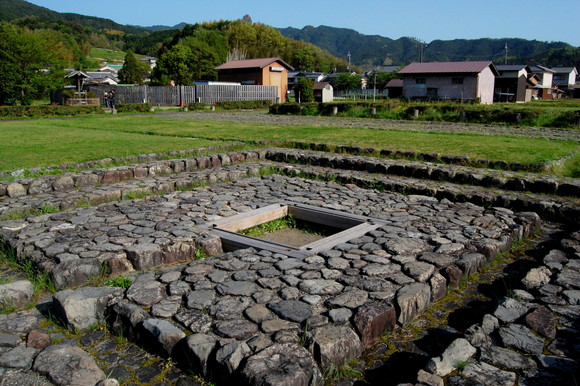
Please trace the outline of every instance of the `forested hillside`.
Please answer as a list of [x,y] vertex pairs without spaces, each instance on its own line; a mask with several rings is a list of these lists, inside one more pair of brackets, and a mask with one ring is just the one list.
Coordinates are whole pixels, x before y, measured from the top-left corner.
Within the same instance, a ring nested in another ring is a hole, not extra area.
[[162,66],[166,61],[162,57],[174,49],[171,54],[175,60],[176,50],[181,50],[180,55],[187,57],[199,67],[195,69],[196,79],[214,79],[216,75],[212,68],[226,61],[228,53],[235,52],[237,57],[254,58],[258,57],[279,56],[296,68],[321,71],[342,70],[346,69],[346,61],[337,59],[323,50],[309,43],[294,41],[281,35],[276,29],[259,23],[252,23],[249,15],[242,21],[223,21],[190,25],[184,24],[182,29],[168,29],[169,27],[157,26],[148,28],[120,25],[111,20],[81,15],[55,12],[43,7],[37,6],[22,0],[0,0],[0,20],[5,20],[19,27],[37,31],[57,31],[64,34],[65,45],[73,51],[74,55],[72,66],[83,69],[95,64],[86,58],[92,47],[115,49],[124,51],[131,49],[138,54],[156,56],[160,57]]
[[561,42],[545,42],[511,38],[501,39],[476,39],[472,40],[458,39],[449,41],[437,40],[430,42],[424,42],[408,37],[403,37],[396,40],[376,35],[364,35],[350,29],[321,26],[317,27],[307,26],[302,29],[290,28],[279,29],[283,35],[294,39],[312,43],[328,51],[335,56],[343,58],[350,52],[352,63],[368,68],[384,64],[407,64],[411,62],[420,60],[422,55],[423,61],[456,61],[479,60],[492,60],[497,63],[504,63],[505,57],[505,45],[508,45],[508,63],[520,63],[531,60],[535,63],[539,63],[550,66],[561,65],[578,65],[578,57],[575,62],[568,62],[571,52],[579,53],[580,49]]
[[189,25],[176,29],[160,26],[150,27],[124,26],[111,20],[67,13],[60,13],[19,0],[0,0],[0,104],[18,102],[27,103],[33,98],[62,85],[64,69],[76,68],[84,70],[98,68],[102,60],[90,56],[91,51],[97,48],[157,57],[157,66],[150,77],[154,84],[168,84],[171,80],[186,85],[198,80],[213,80],[217,78],[215,67],[229,60],[265,57],[280,57],[296,69],[327,72],[347,70],[347,53],[351,53],[352,69],[360,73],[364,69],[371,69],[381,64],[406,64],[417,60],[434,61],[493,60],[502,64],[505,57],[504,47],[507,42],[509,63],[575,66],[580,67],[580,49],[560,42],[542,42],[519,39],[489,39],[422,42],[406,37],[395,40],[384,37],[363,35],[353,30],[328,27],[306,27],[301,30],[290,28],[279,30],[260,23],[253,23],[249,14],[240,20],[208,22]]
[[85,27],[89,27],[94,29],[103,31],[107,30],[116,31],[120,31],[125,34],[140,34],[147,33],[148,29],[141,27],[122,25],[115,22],[109,19],[100,18],[71,13],[61,13],[21,0],[0,0],[0,20],[7,21],[13,21],[18,19],[34,17],[44,20],[71,22],[80,24]]
[[188,84],[195,80],[212,80],[217,78],[215,67],[229,60],[258,58],[263,57],[280,57],[296,69],[313,70],[326,72],[335,71],[344,71],[347,66],[346,61],[338,59],[312,44],[297,41],[284,37],[277,29],[258,23],[252,23],[247,16],[243,20],[225,21],[188,25],[177,33],[169,43],[163,43],[158,52],[159,59],[158,64],[153,74],[153,80],[165,85],[171,78],[181,84]]

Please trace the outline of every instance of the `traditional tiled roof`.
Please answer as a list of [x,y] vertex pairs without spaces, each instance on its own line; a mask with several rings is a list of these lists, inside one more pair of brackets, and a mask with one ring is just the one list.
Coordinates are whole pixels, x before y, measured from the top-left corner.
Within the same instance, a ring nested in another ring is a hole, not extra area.
[[313,85],[314,90],[320,90],[324,89],[327,85],[331,85],[330,84],[329,82],[314,82],[314,87]]
[[493,72],[497,75],[497,71],[491,61],[467,61],[465,62],[436,62],[416,63],[412,63],[399,71],[399,74],[425,74],[448,73],[480,73],[487,67],[491,66]]
[[530,66],[530,67],[533,73],[553,73],[556,72],[546,67],[544,67],[539,65]]
[[391,79],[387,84],[386,86],[387,88],[394,87],[403,87],[403,80],[401,79]]
[[279,58],[275,57],[276,58],[263,58],[244,60],[230,61],[215,68],[218,70],[232,69],[253,68],[263,68],[273,63],[277,62],[282,65],[289,70],[293,70],[293,67],[288,64]]
[[89,76],[87,73],[80,70],[74,70],[65,75],[65,78],[90,78],[90,74]]
[[378,68],[377,72],[384,72],[389,73],[397,71],[397,70],[402,67],[399,65],[382,65]]
[[577,73],[577,71],[575,67],[553,67],[552,70],[553,71],[556,73],[566,73],[568,74],[574,71]]
[[496,68],[499,71],[519,71],[525,69],[529,71],[530,69],[527,65],[523,64],[517,64],[513,65],[497,65]]

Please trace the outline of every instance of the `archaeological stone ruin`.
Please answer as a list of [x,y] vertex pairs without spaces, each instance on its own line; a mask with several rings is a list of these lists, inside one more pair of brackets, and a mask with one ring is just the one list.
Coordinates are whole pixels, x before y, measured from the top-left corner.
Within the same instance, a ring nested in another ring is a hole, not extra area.
[[[188,371],[213,384],[284,385],[356,384],[357,380],[345,373],[329,378],[338,369],[358,367],[372,385],[388,375],[389,365],[377,359],[390,347],[389,333],[416,328],[422,316],[447,303],[447,294],[485,275],[492,263],[514,248],[543,236],[559,235],[532,260],[528,259],[519,275],[480,318],[463,329],[444,327],[446,340],[433,352],[416,346],[413,376],[391,382],[430,385],[455,384],[563,384],[578,377],[580,296],[579,180],[544,177],[540,174],[473,167],[464,162],[434,163],[424,158],[417,161],[369,156],[369,149],[347,148],[341,153],[328,152],[322,145],[316,151],[274,147],[245,151],[210,149],[201,157],[197,153],[132,157],[126,166],[93,165],[85,171],[0,182],[0,237],[18,261],[27,261],[51,277],[57,292],[28,309],[33,290],[26,279],[0,285],[1,297],[18,311],[0,315],[0,377],[16,372],[57,384],[104,384],[134,369],[143,380],[160,381],[161,366],[150,375],[127,357],[157,355],[183,372],[162,374],[175,383]],[[290,214],[319,225],[337,227],[336,233],[298,247],[240,235],[237,231]],[[48,315],[81,336],[70,344],[56,343],[55,332],[42,332],[42,319]],[[139,350],[120,358],[110,341],[96,341],[106,334],[129,341]],[[130,278],[129,288],[102,285],[103,279]],[[26,344],[31,334],[49,343]]]

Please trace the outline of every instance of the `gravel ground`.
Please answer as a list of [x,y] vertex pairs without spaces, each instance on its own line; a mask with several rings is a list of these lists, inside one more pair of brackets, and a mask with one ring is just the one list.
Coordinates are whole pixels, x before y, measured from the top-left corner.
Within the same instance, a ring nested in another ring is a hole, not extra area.
[[479,134],[488,135],[504,135],[521,137],[540,138],[554,140],[568,140],[580,142],[580,130],[572,129],[559,129],[528,127],[513,127],[475,124],[434,122],[400,121],[380,119],[354,118],[307,116],[271,115],[265,110],[247,110],[243,111],[199,111],[186,113],[178,112],[159,112],[169,119],[174,119],[230,122],[237,122],[293,126],[297,125],[324,126],[355,128],[366,128],[386,130],[400,130],[434,132]]

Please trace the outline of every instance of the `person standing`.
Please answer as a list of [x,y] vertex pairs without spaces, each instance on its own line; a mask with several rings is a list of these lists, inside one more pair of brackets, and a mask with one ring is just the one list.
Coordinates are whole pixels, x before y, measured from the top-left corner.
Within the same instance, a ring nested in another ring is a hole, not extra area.
[[103,97],[104,103],[106,108],[109,108],[109,95],[105,90]]
[[117,104],[116,93],[114,89],[110,91],[109,97],[109,101],[110,109],[111,107],[113,113],[116,113],[116,102]]

